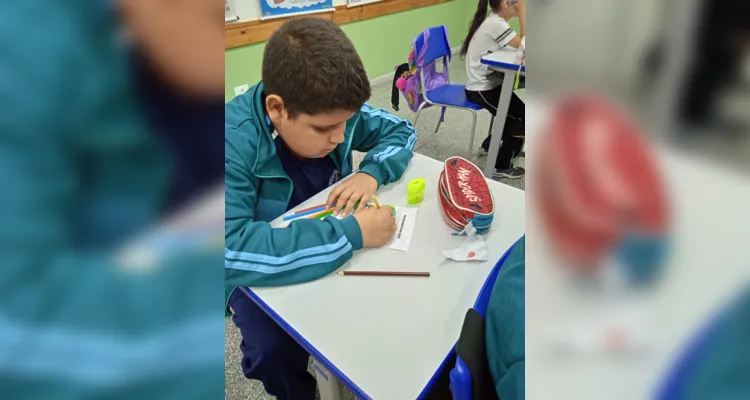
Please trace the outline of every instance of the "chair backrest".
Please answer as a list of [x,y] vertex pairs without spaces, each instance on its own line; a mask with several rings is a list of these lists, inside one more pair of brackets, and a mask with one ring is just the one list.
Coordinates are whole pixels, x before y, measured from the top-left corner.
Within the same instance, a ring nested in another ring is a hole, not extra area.
[[[413,62],[417,69],[418,74],[427,100],[426,92],[433,90],[450,82],[448,70],[448,66],[451,56],[451,50],[447,35],[447,28],[443,25],[426,29],[418,35],[413,44],[414,52],[414,58]],[[442,71],[438,72],[436,64],[442,62]]]
[[424,46],[426,41],[427,47],[421,57],[421,66],[431,63],[437,59],[443,57],[451,58],[451,51],[449,42],[447,36],[447,27],[440,25],[442,26],[431,27],[422,32],[415,40],[415,51],[418,55],[422,50],[422,46]]

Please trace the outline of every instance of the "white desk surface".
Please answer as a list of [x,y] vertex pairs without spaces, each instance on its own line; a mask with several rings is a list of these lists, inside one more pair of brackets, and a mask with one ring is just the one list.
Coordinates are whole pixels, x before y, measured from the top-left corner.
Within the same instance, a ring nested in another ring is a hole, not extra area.
[[[498,62],[512,65],[514,66],[513,71],[518,70],[518,64],[515,63],[515,59],[517,50],[510,47],[506,47],[502,49],[491,53],[483,57],[482,56],[482,60],[493,62]],[[490,65],[490,68],[497,69],[503,69],[503,67],[498,66],[494,65]]]
[[[358,251],[343,268],[354,270],[391,270],[430,271],[430,278],[346,277],[334,274],[310,283],[284,287],[251,289],[258,296],[325,357],[370,397],[376,400],[387,399],[409,400],[417,397],[458,339],[466,311],[472,306],[494,264],[511,245],[525,233],[524,191],[489,180],[497,207],[493,226],[487,236],[489,261],[483,263],[445,261],[439,251],[456,248],[463,238],[451,236],[451,230],[441,217],[438,205],[437,183],[443,163],[415,153],[413,160],[400,181],[381,188],[376,195],[382,204],[406,205],[406,185],[410,179],[425,177],[427,184],[424,200],[420,205],[414,235],[408,253],[382,248]],[[302,208],[326,202],[327,190],[298,206]],[[278,218],[272,225],[281,226]]]
[[[607,359],[600,357],[555,358],[544,349],[546,335],[560,328],[559,317],[579,311],[565,289],[550,256],[543,243],[538,219],[532,209],[528,214],[527,236],[526,347],[527,377],[534,381],[543,379],[543,384],[527,385],[527,399],[573,398],[578,399],[640,399],[653,398],[652,393],[665,380],[665,374],[683,351],[688,341],[707,321],[707,317],[750,281],[750,256],[747,239],[750,235],[750,181],[739,173],[675,151],[661,148],[657,151],[673,206],[673,233],[672,254],[661,285],[650,300],[649,314],[655,343],[649,351],[638,357]],[[545,106],[535,99],[526,104],[527,131],[539,129]],[[528,151],[532,152],[538,135],[531,134]],[[533,166],[533,154],[525,161]]]

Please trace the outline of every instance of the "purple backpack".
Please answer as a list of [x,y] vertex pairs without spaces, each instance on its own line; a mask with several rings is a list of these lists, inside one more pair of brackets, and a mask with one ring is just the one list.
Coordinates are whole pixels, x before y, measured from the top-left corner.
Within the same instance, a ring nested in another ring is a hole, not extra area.
[[[407,103],[410,110],[416,112],[420,106],[424,101],[424,90],[430,91],[435,89],[448,83],[447,71],[451,55],[448,53],[447,55],[431,61],[425,64],[425,55],[427,52],[431,29],[426,29],[416,37],[412,44],[408,59],[408,63],[409,67],[408,71],[403,72],[401,78],[406,82],[397,82],[396,86],[403,96]],[[442,33],[447,48],[450,48],[447,39],[447,30],[445,26],[441,26],[442,29],[437,31]],[[437,64],[442,60],[442,70],[438,72]],[[442,121],[445,111],[445,107],[443,107],[441,115]],[[427,103],[423,108],[430,107]],[[422,82],[422,77],[424,77],[424,82]]]

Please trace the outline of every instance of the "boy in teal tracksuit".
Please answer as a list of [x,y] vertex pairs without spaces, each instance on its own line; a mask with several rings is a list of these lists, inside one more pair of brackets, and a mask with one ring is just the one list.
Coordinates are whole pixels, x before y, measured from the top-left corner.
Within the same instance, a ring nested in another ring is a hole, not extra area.
[[[399,180],[409,162],[417,135],[409,123],[364,103],[370,97],[370,87],[361,61],[352,44],[334,23],[318,18],[290,20],[273,34],[265,48],[263,64],[263,81],[226,105],[225,120],[225,262],[226,296],[235,323],[242,332],[243,370],[247,377],[261,380],[268,392],[280,399],[304,400],[315,398],[315,382],[307,372],[308,354],[236,287],[276,286],[306,282],[326,276],[344,264],[357,249],[385,245],[395,231],[395,220],[390,207],[353,209],[357,202],[367,203],[379,186]],[[337,186],[326,199],[329,206],[335,205],[340,218],[300,219],[292,222],[288,228],[271,229],[269,222],[342,178],[352,175],[352,150],[367,152],[358,172]]]

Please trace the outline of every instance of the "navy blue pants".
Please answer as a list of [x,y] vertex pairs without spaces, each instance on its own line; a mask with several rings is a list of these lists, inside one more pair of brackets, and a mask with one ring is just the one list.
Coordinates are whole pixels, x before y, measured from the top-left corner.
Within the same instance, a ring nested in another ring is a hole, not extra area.
[[264,385],[266,391],[280,400],[313,400],[316,396],[316,382],[307,370],[309,354],[266,314],[240,289],[236,289],[230,297],[229,304],[233,312],[233,322],[240,329],[243,340],[239,346],[243,354],[242,369],[247,378],[260,380]]

